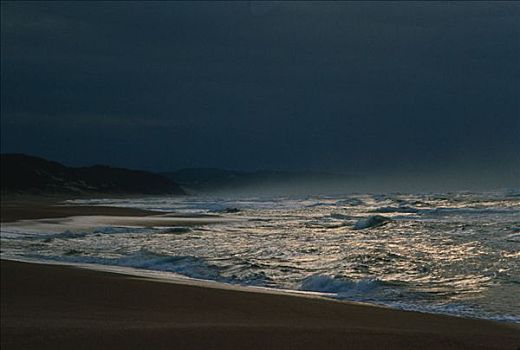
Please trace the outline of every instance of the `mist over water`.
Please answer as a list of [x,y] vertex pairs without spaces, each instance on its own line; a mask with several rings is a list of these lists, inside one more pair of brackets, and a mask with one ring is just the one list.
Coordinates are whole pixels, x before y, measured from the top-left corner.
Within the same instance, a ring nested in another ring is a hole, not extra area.
[[497,167],[483,170],[475,168],[467,169],[450,168],[452,169],[411,170],[399,169],[392,171],[388,170],[358,171],[299,172],[297,176],[275,180],[266,178],[247,184],[237,184],[232,182],[227,186],[217,186],[202,189],[186,187],[188,192],[195,195],[217,195],[225,197],[270,196],[307,196],[338,195],[346,193],[419,193],[452,192],[511,191],[520,188],[520,163],[517,168],[511,169]]
[[187,215],[202,214],[216,216],[230,220],[210,225],[140,228],[98,226],[87,229],[76,228],[71,224],[68,230],[57,230],[43,222],[33,228],[6,224],[2,226],[2,257],[18,257],[49,261],[89,263],[177,273],[190,277],[235,284],[318,292],[333,298],[368,302],[406,309],[516,322],[520,322],[520,307],[516,296],[520,294],[520,194],[517,189],[497,192],[373,193],[338,195],[242,196],[218,195],[121,199],[74,200],[73,204],[104,205],[142,208]]

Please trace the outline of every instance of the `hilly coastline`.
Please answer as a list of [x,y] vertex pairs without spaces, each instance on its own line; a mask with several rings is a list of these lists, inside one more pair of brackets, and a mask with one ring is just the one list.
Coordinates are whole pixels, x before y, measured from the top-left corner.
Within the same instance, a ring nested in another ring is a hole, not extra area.
[[159,174],[143,171],[118,168],[102,165],[96,165],[88,167],[68,167],[57,162],[23,154],[1,154],[1,194],[30,194],[43,195],[47,194],[78,195],[109,194],[117,195],[138,194],[159,195],[163,194],[182,195],[186,194],[182,187],[172,180]]
[[1,195],[15,194],[32,195],[85,195],[89,196],[102,195],[166,195],[209,194],[227,192],[254,191],[262,193],[272,191],[281,193],[289,188],[300,188],[315,185],[324,191],[327,186],[335,188],[346,181],[353,179],[353,175],[307,171],[286,171],[268,170],[248,171],[207,168],[192,168],[160,173],[113,167],[105,165],[96,165],[85,167],[69,167],[57,162],[25,154],[1,154]]

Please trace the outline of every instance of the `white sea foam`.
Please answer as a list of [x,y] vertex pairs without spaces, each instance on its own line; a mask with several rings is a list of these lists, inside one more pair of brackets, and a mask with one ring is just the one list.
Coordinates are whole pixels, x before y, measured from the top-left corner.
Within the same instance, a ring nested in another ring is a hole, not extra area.
[[[122,206],[175,212],[175,216],[165,215],[156,221],[153,227],[142,227],[148,218],[132,218],[132,225],[126,225],[128,218],[100,217],[77,217],[2,224],[1,235],[2,257],[31,258],[48,261],[87,263],[180,274],[190,277],[236,284],[320,292],[339,299],[365,301],[418,311],[436,312],[517,322],[520,317],[520,307],[514,296],[520,294],[520,241],[517,229],[520,225],[520,197],[498,193],[387,194],[381,195],[363,194],[321,197],[241,198],[193,197],[81,200],[73,204]],[[391,223],[379,228],[373,212],[385,212],[384,221],[391,218]],[[224,208],[240,208],[238,212],[226,213]],[[216,210],[224,210],[219,215],[207,214]]]
[[384,206],[386,207],[382,207],[372,210],[372,212],[379,213],[416,213],[420,210],[418,209],[413,207],[407,206],[399,206],[395,207],[389,206]]
[[379,215],[373,215],[368,217],[359,219],[355,224],[354,227],[355,230],[359,230],[377,227],[384,225],[391,221],[392,221],[392,219]]
[[363,279],[356,281],[339,278],[319,274],[308,277],[302,281],[300,289],[306,291],[320,292],[333,294],[338,298],[344,299],[365,300],[373,300],[377,290],[377,294],[383,286],[382,282],[372,279]]

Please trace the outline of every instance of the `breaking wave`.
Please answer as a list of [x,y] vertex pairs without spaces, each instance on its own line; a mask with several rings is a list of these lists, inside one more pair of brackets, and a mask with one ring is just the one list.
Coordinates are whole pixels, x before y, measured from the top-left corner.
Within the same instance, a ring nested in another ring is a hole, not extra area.
[[389,222],[393,221],[392,219],[379,215],[373,215],[375,216],[370,216],[366,218],[359,219],[355,224],[353,228],[356,230],[360,230],[370,228],[382,226],[388,223]]
[[373,210],[370,212],[381,213],[418,213],[419,211],[418,209],[413,207],[408,206],[404,206],[394,207],[389,206],[385,207],[381,207]]
[[520,316],[509,314],[496,315],[477,308],[475,306],[462,303],[444,302],[433,302],[427,303],[418,301],[415,297],[418,293],[408,289],[404,283],[394,283],[382,281],[375,279],[365,279],[355,280],[318,274],[306,278],[301,282],[300,290],[305,291],[324,293],[337,299],[370,303],[384,305],[403,310],[435,313],[448,314],[469,317],[480,317],[484,316],[489,319],[516,323],[520,322]]
[[353,194],[332,196],[228,198],[199,197],[90,200],[83,204],[159,209],[191,217],[219,212],[218,217],[234,219],[220,223],[149,228],[104,227],[93,228],[88,220],[77,225],[57,224],[57,220],[41,221],[35,227],[21,223],[3,224],[1,228],[1,256],[78,263],[88,263],[177,273],[188,277],[236,284],[251,285],[325,293],[333,298],[368,302],[406,309],[520,322],[520,307],[515,298],[519,290],[520,199],[516,190],[506,194],[500,193]]
[[385,283],[375,279],[369,279],[353,280],[325,275],[317,274],[319,275],[313,275],[303,280],[299,290],[333,294],[337,298],[341,299],[362,300],[372,300],[383,292],[389,292],[390,290],[386,288]]
[[154,253],[143,249],[132,254],[117,258],[89,256],[82,251],[71,249],[61,256],[42,256],[34,255],[30,258],[49,260],[71,263],[92,264],[111,266],[129,267],[133,268],[174,273],[188,277],[198,279],[209,280],[226,283],[246,285],[265,285],[266,281],[265,276],[260,274],[250,274],[245,278],[241,278],[235,275],[226,276],[221,268],[208,262],[203,258],[192,256],[171,256]]

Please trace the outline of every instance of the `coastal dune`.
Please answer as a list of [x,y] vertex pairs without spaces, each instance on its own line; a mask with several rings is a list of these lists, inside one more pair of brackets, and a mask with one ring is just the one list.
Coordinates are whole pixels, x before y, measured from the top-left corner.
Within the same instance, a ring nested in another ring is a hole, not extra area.
[[1,349],[57,349],[64,348],[91,349],[95,348],[118,349],[317,349],[517,349],[520,345],[520,328],[516,325],[438,315],[409,312],[361,304],[335,301],[317,297],[243,290],[239,288],[223,288],[165,281],[83,269],[74,267],[25,263],[1,260]]

